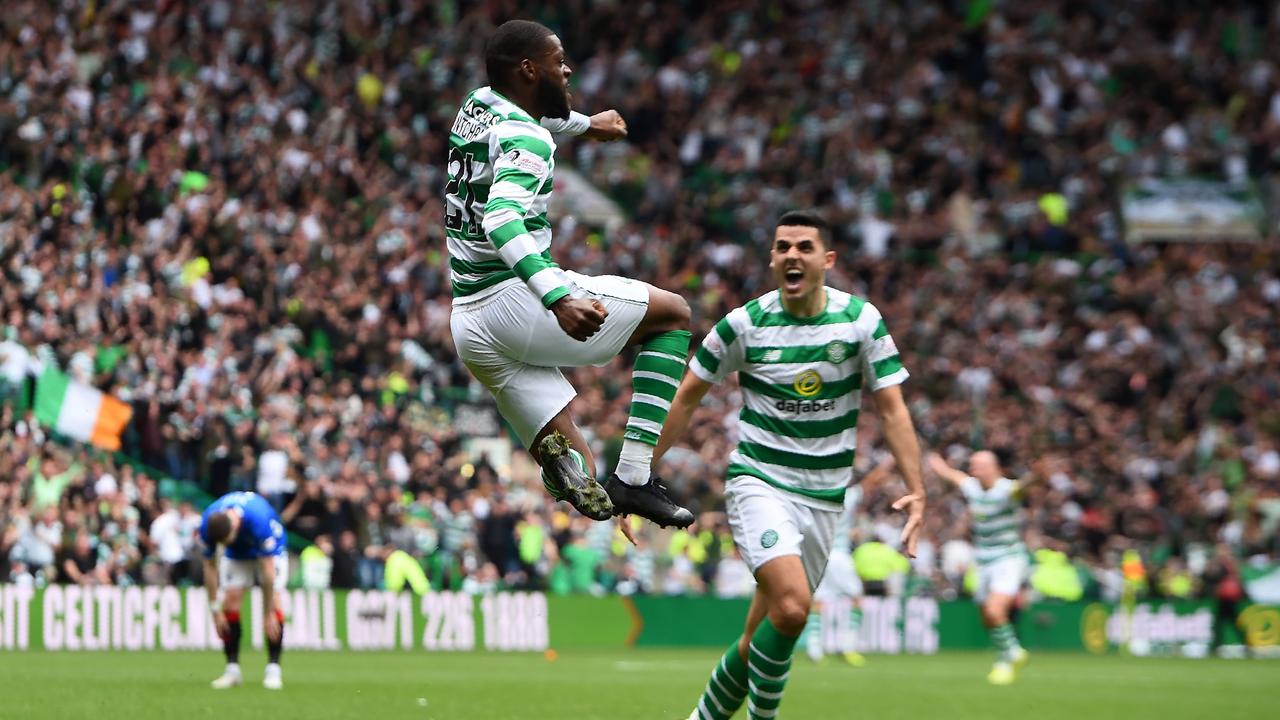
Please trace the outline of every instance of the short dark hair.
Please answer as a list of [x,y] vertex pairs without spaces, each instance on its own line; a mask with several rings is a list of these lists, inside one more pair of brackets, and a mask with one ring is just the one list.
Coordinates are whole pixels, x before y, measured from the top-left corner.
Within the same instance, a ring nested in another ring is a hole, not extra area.
[[230,517],[226,511],[216,513],[210,516],[207,523],[207,535],[210,542],[215,545],[226,544],[230,539],[232,525]]
[[817,229],[821,240],[829,247],[830,226],[823,217],[816,212],[807,210],[791,210],[782,214],[776,223],[776,227],[787,226],[796,226],[811,227]]
[[506,83],[510,74],[521,61],[534,56],[544,50],[547,38],[554,33],[548,28],[536,22],[524,20],[509,20],[498,27],[486,42],[484,54],[487,77],[491,85],[502,85]]

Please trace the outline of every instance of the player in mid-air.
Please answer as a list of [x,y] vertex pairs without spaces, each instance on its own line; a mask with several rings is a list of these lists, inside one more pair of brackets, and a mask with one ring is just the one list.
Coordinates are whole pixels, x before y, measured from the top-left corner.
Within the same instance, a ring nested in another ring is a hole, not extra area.
[[998,658],[988,676],[989,683],[1008,686],[1016,679],[1016,673],[1030,659],[1027,651],[1021,647],[1009,617],[1028,572],[1028,555],[1020,530],[1019,503],[1025,483],[1004,477],[996,455],[984,449],[973,453],[969,461],[969,473],[954,469],[937,453],[929,453],[928,464],[933,472],[960,491],[967,501],[977,564],[977,584],[974,596],[980,607],[982,619],[998,652]]
[[238,661],[242,629],[240,617],[245,588],[253,585],[256,579],[263,591],[263,626],[268,648],[268,660],[262,685],[268,689],[282,689],[280,658],[283,646],[283,612],[280,599],[288,579],[288,563],[285,531],[278,515],[266,499],[252,492],[233,492],[218,498],[203,513],[199,534],[204,546],[204,581],[216,630],[223,641],[227,664],[223,674],[212,682],[213,689],[224,689],[240,685],[242,676]]
[[[475,377],[491,391],[501,413],[542,468],[543,479],[550,493],[596,521],[633,513],[665,526],[689,526],[694,516],[670,500],[662,483],[650,473],[652,454],[685,366],[689,343],[689,307],[682,297],[644,283],[615,276],[588,276],[561,269],[550,255],[551,229],[546,212],[554,184],[554,131],[606,141],[625,138],[627,125],[613,109],[590,117],[571,111],[570,70],[559,37],[538,23],[515,20],[500,25],[485,45],[485,64],[490,85],[472,91],[464,100],[450,133],[445,221],[453,294],[451,328],[457,353]],[[595,461],[568,408],[576,393],[558,368],[568,366],[603,365],[633,344],[640,348],[632,376],[633,397],[617,470],[603,486],[594,479]]]
[[913,555],[925,507],[918,440],[899,386],[908,376],[879,312],[870,302],[825,285],[825,273],[835,262],[828,225],[813,212],[788,212],[779,219],[771,245],[770,267],[779,288],[733,310],[716,324],[690,362],[658,445],[657,458],[682,436],[696,407],[710,387],[737,371],[743,399],[739,422],[740,442],[729,458],[726,506],[735,542],[758,582],[743,633],[716,666],[690,720],[726,720],[746,701],[751,718],[772,718],[778,713],[796,642],[808,619],[813,592],[823,576],[852,475],[862,390],[868,388],[883,425],[884,437],[910,492],[892,505],[910,512],[902,536],[907,552]]

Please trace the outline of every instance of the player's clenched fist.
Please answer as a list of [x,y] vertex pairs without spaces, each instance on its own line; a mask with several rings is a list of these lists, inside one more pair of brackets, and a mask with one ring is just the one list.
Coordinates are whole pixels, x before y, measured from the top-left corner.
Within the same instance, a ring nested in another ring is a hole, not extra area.
[[610,141],[624,139],[627,135],[627,126],[625,121],[617,111],[611,109],[596,114],[590,117],[590,127],[583,135],[587,138],[600,141]]
[[564,332],[576,340],[583,342],[598,332],[607,316],[607,309],[596,299],[577,299],[566,296],[555,303],[550,308]]

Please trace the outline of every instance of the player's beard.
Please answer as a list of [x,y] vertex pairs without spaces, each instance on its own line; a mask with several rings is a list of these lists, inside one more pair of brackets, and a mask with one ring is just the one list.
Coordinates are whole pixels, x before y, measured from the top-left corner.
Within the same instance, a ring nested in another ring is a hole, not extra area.
[[561,82],[556,82],[548,76],[538,82],[537,91],[537,97],[544,116],[554,118],[565,119],[569,117],[571,109],[567,90]]

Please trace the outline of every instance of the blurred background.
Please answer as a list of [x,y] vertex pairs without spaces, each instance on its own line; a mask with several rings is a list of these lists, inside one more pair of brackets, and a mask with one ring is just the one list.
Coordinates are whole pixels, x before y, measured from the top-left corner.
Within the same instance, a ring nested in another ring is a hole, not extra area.
[[[783,209],[817,207],[834,223],[838,262],[828,281],[878,304],[913,376],[904,389],[925,445],[961,465],[974,448],[995,449],[1010,476],[1041,478],[1024,503],[1028,540],[1041,566],[1073,570],[1033,584],[1032,596],[1097,599],[1186,598],[1280,600],[1280,262],[1280,223],[1280,4],[1273,2],[1056,2],[1045,0],[683,2],[150,1],[9,0],[0,21],[0,582],[26,584],[198,584],[194,533],[203,503],[228,490],[257,490],[280,508],[291,536],[296,586],[383,588],[389,556],[409,557],[435,588],[641,595],[750,595],[753,579],[734,549],[722,511],[723,469],[736,437],[736,387],[717,388],[699,411],[685,447],[670,452],[661,474],[701,520],[692,533],[640,528],[638,546],[548,500],[532,464],[452,351],[442,207],[447,132],[461,97],[484,81],[481,49],[490,30],[509,17],[535,18],[559,32],[574,67],[575,107],[588,112],[617,107],[630,125],[626,144],[559,141],[554,252],[562,267],[641,278],[685,295],[693,307],[696,342],[724,312],[770,289],[765,260],[775,218]],[[894,592],[948,599],[963,597],[973,556],[963,499],[930,477],[931,511],[918,559],[892,565]],[[629,356],[609,367],[574,370],[575,412],[607,473],[617,455],[628,406]],[[897,546],[896,479],[865,496],[850,537],[857,547]],[[863,420],[856,470],[862,475],[887,457],[873,416]],[[91,431],[67,419],[72,395],[99,409]]]

